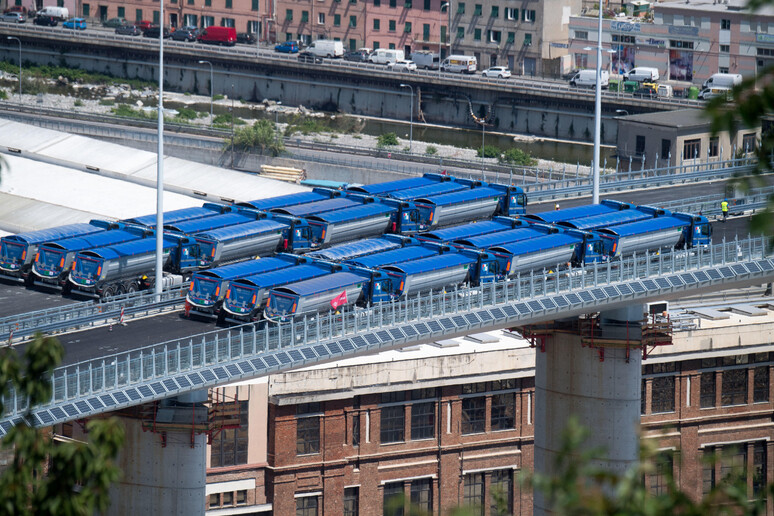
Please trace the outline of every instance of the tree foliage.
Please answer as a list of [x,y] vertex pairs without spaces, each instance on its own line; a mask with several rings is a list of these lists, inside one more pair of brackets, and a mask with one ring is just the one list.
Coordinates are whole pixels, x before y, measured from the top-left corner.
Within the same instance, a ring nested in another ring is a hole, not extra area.
[[[0,475],[0,513],[16,515],[92,515],[96,510],[105,511],[109,505],[108,489],[111,483],[118,479],[120,471],[113,462],[124,440],[123,429],[116,418],[90,420],[85,426],[89,442],[56,442],[49,430],[33,428],[30,412],[24,415],[25,421],[10,429],[0,445],[14,457]],[[52,391],[50,376],[53,369],[62,360],[64,349],[56,339],[38,334],[30,344],[22,357],[11,347],[0,349],[0,401],[5,399],[11,386],[20,398],[26,399],[28,408],[50,400]]]
[[275,128],[273,123],[267,120],[258,120],[251,126],[236,129],[233,140],[233,144],[237,149],[248,150],[259,149],[261,154],[270,153],[274,156],[281,154],[285,149],[283,140],[278,130]]

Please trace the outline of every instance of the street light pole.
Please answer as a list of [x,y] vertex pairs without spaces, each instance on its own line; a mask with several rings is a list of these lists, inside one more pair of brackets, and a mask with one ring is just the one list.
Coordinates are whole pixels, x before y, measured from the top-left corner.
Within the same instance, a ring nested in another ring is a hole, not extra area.
[[484,179],[484,173],[485,143],[485,131],[486,117],[481,119],[482,133],[482,138],[481,161],[481,170],[482,182]]
[[7,36],[7,40],[15,40],[18,42],[19,50],[19,103],[23,102],[22,101],[22,47],[20,39],[16,37],[11,36]]
[[411,98],[410,121],[410,138],[409,153],[413,152],[412,151],[413,141],[413,117],[414,95],[414,91],[412,86],[408,84],[400,84],[400,88],[409,88],[411,91]]
[[212,63],[206,60],[201,60],[197,62],[200,64],[208,64],[210,67],[210,88],[209,86],[211,96],[210,109],[210,126],[212,126],[213,120],[213,67]]
[[164,229],[163,220],[164,174],[164,140],[163,136],[164,126],[163,104],[164,60],[164,27],[165,23],[164,12],[164,0],[160,0],[160,9],[159,60],[159,78],[158,111],[158,123],[157,171],[157,188],[156,239],[155,280],[154,291],[157,297],[157,301],[161,301],[161,294],[163,290],[163,259]]
[[[278,144],[279,142],[279,136],[278,119],[279,109],[275,109],[275,139]],[[277,106],[281,106],[282,102],[277,100],[276,105]]]

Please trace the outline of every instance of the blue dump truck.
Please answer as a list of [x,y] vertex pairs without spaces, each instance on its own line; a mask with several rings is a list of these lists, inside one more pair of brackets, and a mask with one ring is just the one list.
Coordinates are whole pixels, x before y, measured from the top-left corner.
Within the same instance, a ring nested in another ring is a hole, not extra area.
[[529,223],[516,219],[498,216],[490,220],[479,221],[415,235],[419,240],[446,243],[462,238],[468,238],[507,230],[519,226],[525,226]]
[[315,261],[276,271],[256,274],[238,279],[231,282],[220,312],[220,321],[240,323],[259,319],[262,315],[265,302],[271,289],[282,286],[328,275],[333,272],[341,269],[341,265]]
[[439,247],[435,247],[416,245],[411,245],[402,248],[376,253],[347,260],[343,263],[363,268],[374,269],[384,266],[438,255],[443,250]]
[[[166,212],[162,215],[164,224],[173,224],[187,220],[192,220],[214,216],[220,214],[231,212],[231,207],[214,203],[206,203],[201,207],[185,208]],[[156,227],[156,214],[152,214],[124,220],[120,222],[131,224],[138,225],[153,229]]]
[[430,197],[469,189],[473,186],[469,183],[465,184],[457,180],[453,180],[402,190],[386,192],[379,195],[382,197],[405,201],[410,201],[417,198]]
[[274,208],[280,208],[284,207],[310,203],[338,197],[342,195],[341,191],[324,188],[315,188],[310,192],[303,192],[268,198],[245,202],[239,202],[236,206],[261,211],[268,211]]
[[524,214],[526,207],[526,196],[516,187],[497,185],[491,185],[482,187],[425,198],[418,198],[413,201],[419,212],[419,231],[429,231],[440,227],[478,220],[485,220],[497,215],[515,216]]
[[233,225],[198,233],[192,236],[199,246],[199,255],[201,260],[197,268],[208,267],[245,259],[251,257],[259,257],[271,255],[278,250],[287,236],[290,229],[288,225],[276,220],[267,219]]
[[576,219],[582,218],[634,208],[634,204],[619,201],[609,200],[603,200],[601,203],[551,211],[547,211],[534,214],[524,215],[523,218],[531,221],[549,224],[556,223],[560,221],[570,221]]
[[0,239],[0,278],[21,282],[27,282],[37,250],[39,245],[55,240],[88,235],[98,233],[110,227],[112,223],[100,220],[93,220],[88,223],[80,223],[6,236]]
[[311,238],[314,247],[323,247],[357,238],[373,237],[386,233],[394,222],[396,217],[400,220],[397,209],[381,203],[368,203],[361,205],[307,216],[306,220],[311,228]]
[[280,254],[275,257],[241,262],[194,273],[186,299],[190,309],[190,314],[204,316],[210,318],[217,317],[220,307],[232,281],[245,277],[276,271],[285,270],[300,263],[304,263],[306,259],[296,255]]
[[597,230],[601,237],[604,253],[611,257],[616,257],[649,251],[656,252],[707,246],[711,244],[711,226],[708,220],[702,216],[680,213],[675,213],[670,216],[664,216],[653,219],[625,224]]
[[328,261],[339,262],[341,261],[399,248],[410,245],[417,245],[418,241],[410,237],[390,234],[379,238],[373,238],[360,240],[306,253],[305,256],[315,259]]
[[602,214],[565,221],[558,221],[556,225],[584,231],[588,231],[633,222],[648,220],[661,216],[669,216],[671,212],[661,209],[644,206],[637,207],[623,210],[616,212]]
[[556,227],[538,224],[528,224],[522,227],[465,238],[459,238],[450,243],[456,247],[460,247],[484,250],[496,245],[502,245],[541,236],[560,231]]
[[189,235],[220,228],[253,221],[262,216],[255,212],[232,212],[204,218],[192,219],[187,219],[172,223],[164,223],[164,230]]
[[43,244],[39,247],[34,260],[29,277],[34,285],[47,288],[63,289],[66,294],[69,289],[67,278],[74,259],[78,252],[140,239],[152,233],[145,227],[119,223],[109,229],[88,235],[49,242]]
[[369,198],[360,196],[354,196],[350,197],[339,197],[308,203],[273,208],[268,211],[282,215],[298,218],[302,218],[311,215],[315,215],[327,212],[361,205],[367,202],[373,202],[373,198]]
[[284,320],[303,315],[334,310],[353,305],[390,300],[389,288],[390,280],[384,273],[355,268],[347,271],[343,271],[274,288],[270,291],[263,317],[272,321]]
[[453,179],[451,176],[440,174],[425,173],[422,177],[415,177],[392,181],[365,185],[348,185],[344,191],[369,195],[374,196],[379,196],[402,190],[411,189],[436,184],[442,182],[448,182]]

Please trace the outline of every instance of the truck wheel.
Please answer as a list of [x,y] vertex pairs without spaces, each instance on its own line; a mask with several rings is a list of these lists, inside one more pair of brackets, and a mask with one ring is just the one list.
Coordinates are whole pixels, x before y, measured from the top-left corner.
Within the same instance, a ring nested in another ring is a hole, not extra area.
[[330,59],[333,57],[331,54],[327,54],[326,57]]
[[126,292],[132,294],[130,293],[135,293],[138,289],[136,282],[130,282],[126,287]]
[[107,300],[115,296],[116,292],[116,288],[115,285],[109,285],[104,288],[101,298],[103,300]]

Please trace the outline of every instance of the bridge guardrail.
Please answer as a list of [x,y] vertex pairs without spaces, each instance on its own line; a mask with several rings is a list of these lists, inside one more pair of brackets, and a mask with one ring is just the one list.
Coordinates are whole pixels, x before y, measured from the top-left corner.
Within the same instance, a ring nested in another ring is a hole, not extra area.
[[[524,321],[555,318],[571,312],[586,313],[607,302],[630,303],[640,299],[693,289],[721,288],[727,282],[769,282],[774,275],[774,261],[768,259],[768,242],[761,237],[725,242],[694,251],[658,256],[647,254],[630,256],[605,265],[573,269],[561,274],[543,271],[477,287],[461,287],[387,303],[302,318],[278,324],[247,324],[239,328],[238,337],[232,337],[233,329],[216,331],[105,356],[55,369],[53,376],[53,394],[50,402],[34,409],[35,424],[42,426],[87,415],[254,376],[256,370],[271,372],[311,363],[319,357],[330,359],[369,346],[394,346],[421,340],[423,335],[452,334],[463,328],[495,329]],[[0,427],[1,434],[26,411],[26,400],[18,398],[12,390],[5,400],[4,420]]]

